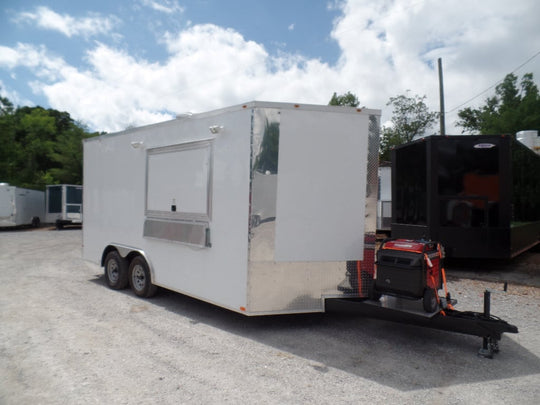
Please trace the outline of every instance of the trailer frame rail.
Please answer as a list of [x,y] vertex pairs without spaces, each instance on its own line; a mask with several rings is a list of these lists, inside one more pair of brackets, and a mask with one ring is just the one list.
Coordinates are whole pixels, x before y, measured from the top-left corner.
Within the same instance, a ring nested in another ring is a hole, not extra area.
[[351,298],[328,298],[325,302],[325,312],[334,312],[356,314],[371,318],[441,330],[482,337],[484,342],[478,353],[480,357],[493,358],[494,354],[499,352],[499,343],[503,333],[518,333],[517,327],[495,316],[491,315],[490,311],[491,291],[487,289],[484,293],[484,312],[460,311],[453,309],[448,309],[428,314],[406,310],[402,308],[385,306],[379,302],[365,299]]

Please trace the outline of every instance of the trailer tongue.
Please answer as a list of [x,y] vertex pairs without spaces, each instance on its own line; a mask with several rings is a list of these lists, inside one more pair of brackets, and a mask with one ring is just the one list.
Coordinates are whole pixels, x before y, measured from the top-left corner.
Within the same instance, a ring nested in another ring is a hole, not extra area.
[[[499,342],[503,333],[518,333],[518,327],[489,314],[490,298],[485,298],[485,305],[484,312],[449,310],[429,314],[419,310],[405,309],[402,304],[407,300],[392,297],[385,297],[380,301],[356,299],[328,299],[325,306],[326,312],[352,313],[368,317],[436,329],[483,337],[482,348],[477,352],[480,356],[491,358],[499,351]],[[486,291],[485,296],[490,297],[490,292]]]
[[[442,247],[436,242],[420,240],[391,239],[383,241],[377,253],[376,273],[369,289],[369,300],[340,298],[327,300],[325,308],[328,313],[332,311],[354,313],[369,317],[478,336],[483,338],[483,344],[478,355],[490,358],[499,350],[498,344],[504,332],[511,333],[518,333],[517,327],[491,315],[491,290],[484,291],[484,309],[483,313],[468,311],[457,311],[453,306],[458,302],[450,297],[447,287],[443,259]],[[445,296],[440,297],[437,292],[444,287]]]

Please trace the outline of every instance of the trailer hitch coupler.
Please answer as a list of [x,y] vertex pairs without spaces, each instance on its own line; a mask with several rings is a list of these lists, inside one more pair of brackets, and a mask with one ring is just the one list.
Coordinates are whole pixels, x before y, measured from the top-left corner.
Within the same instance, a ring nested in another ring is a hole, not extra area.
[[[484,336],[483,341],[482,348],[479,350],[478,355],[487,358],[493,358],[493,354],[496,348],[496,341],[495,341],[489,337]],[[484,311],[483,315],[487,321],[490,317],[490,307],[491,293],[487,288],[484,292]]]

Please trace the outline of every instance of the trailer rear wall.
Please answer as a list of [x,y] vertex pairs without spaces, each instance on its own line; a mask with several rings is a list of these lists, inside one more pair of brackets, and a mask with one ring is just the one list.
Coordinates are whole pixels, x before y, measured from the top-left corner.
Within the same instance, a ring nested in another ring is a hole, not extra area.
[[3,182],[0,186],[0,227],[7,227],[29,225],[38,226],[45,216],[45,207],[44,192],[42,191],[28,189],[12,186]]

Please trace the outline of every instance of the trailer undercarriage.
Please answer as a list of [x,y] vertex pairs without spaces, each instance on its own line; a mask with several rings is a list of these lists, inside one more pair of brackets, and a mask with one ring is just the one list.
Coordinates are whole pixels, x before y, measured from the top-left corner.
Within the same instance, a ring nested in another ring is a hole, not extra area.
[[421,301],[388,296],[384,296],[380,301],[354,298],[330,298],[325,301],[325,312],[334,312],[355,314],[371,318],[379,319],[406,324],[482,337],[484,341],[477,355],[491,359],[495,353],[499,352],[499,343],[503,333],[518,333],[518,328],[499,318],[490,314],[491,291],[487,290],[484,293],[484,312],[460,311],[453,309],[447,309],[431,313],[427,313],[423,310]]

